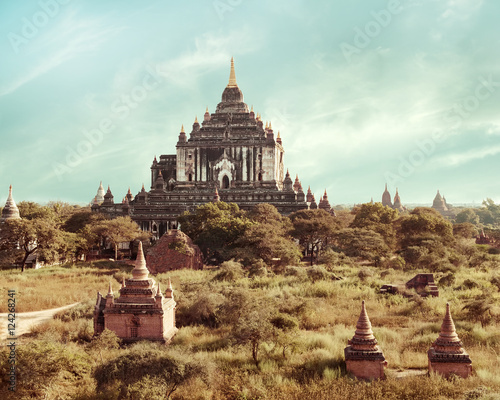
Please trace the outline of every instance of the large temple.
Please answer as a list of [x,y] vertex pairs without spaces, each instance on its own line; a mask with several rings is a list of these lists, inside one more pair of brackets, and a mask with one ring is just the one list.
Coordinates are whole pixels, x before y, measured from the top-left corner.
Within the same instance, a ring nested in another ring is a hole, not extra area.
[[[226,202],[236,202],[241,209],[249,210],[259,203],[273,204],[283,216],[301,209],[319,207],[315,202],[308,204],[301,184],[297,176],[293,182],[284,165],[284,147],[279,131],[276,136],[270,121],[264,124],[259,114],[244,102],[242,92],[237,85],[233,58],[231,64],[229,81],[222,94],[222,100],[217,106],[213,114],[206,110],[201,123],[196,118],[189,135],[182,126],[178,139],[175,154],[161,155],[158,160],[155,156],[151,168],[151,187],[149,191],[144,188],[134,197],[130,190],[121,202],[115,203],[110,187],[102,197],[102,184],[92,206],[92,210],[113,217],[128,215],[144,230],[152,232],[158,238],[169,229],[177,228],[177,217],[185,211],[192,211],[198,206],[219,199]],[[320,203],[322,208],[331,210],[326,193]]]

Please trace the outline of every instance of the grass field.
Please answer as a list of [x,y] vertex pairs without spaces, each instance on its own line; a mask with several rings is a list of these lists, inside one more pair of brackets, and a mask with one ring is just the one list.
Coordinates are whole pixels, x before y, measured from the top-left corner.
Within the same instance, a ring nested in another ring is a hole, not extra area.
[[[124,354],[140,358],[181,353],[184,359],[204,364],[205,374],[182,382],[172,395],[173,399],[414,399],[500,399],[500,347],[499,290],[495,283],[498,270],[458,268],[453,281],[439,286],[440,296],[423,299],[418,296],[382,295],[377,292],[383,283],[404,283],[420,271],[383,270],[372,267],[339,266],[313,274],[308,267],[287,268],[282,273],[222,280],[217,279],[218,270],[202,271],[175,271],[153,277],[164,285],[172,277],[177,306],[178,332],[170,346],[141,343],[126,348],[100,347],[92,337],[92,309],[97,290],[105,294],[110,280],[116,289],[133,267],[107,262],[50,268],[27,272],[5,271],[0,272],[0,285],[4,289],[17,289],[18,312],[46,309],[81,301],[81,306],[35,329],[29,337],[23,338],[19,350],[19,367],[32,368],[31,376],[20,375],[18,398],[0,388],[0,398],[92,399],[145,398],[162,398],[165,382],[139,371],[136,379],[127,384],[118,382],[97,388],[96,371]],[[297,326],[281,336],[267,337],[260,345],[258,365],[254,362],[249,345],[233,340],[234,322],[223,320],[227,300],[236,290],[297,322]],[[395,378],[397,370],[427,368],[427,350],[438,335],[447,302],[450,304],[457,331],[473,361],[474,376],[466,380],[459,379],[445,380],[435,376]],[[353,334],[363,299],[366,303],[374,333],[389,364],[386,380],[368,383],[355,381],[346,375],[342,351]],[[483,297],[489,300],[489,318],[481,324],[464,306]],[[200,317],[212,313],[221,321],[212,326]],[[0,360],[2,375],[6,368],[4,351]],[[448,273],[437,273],[435,277],[436,283]],[[51,368],[44,368],[44,363],[51,363]],[[343,279],[332,279],[333,274]]]

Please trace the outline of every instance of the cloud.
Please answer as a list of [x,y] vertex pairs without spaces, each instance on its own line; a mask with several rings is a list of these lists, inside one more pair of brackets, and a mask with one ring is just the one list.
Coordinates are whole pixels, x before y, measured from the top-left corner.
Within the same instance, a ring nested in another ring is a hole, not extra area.
[[445,9],[442,13],[440,19],[449,19],[466,20],[473,16],[473,13],[477,11],[481,8],[483,4],[483,0],[448,0],[445,4]]
[[36,79],[67,61],[84,52],[92,51],[100,46],[104,42],[124,28],[118,27],[110,27],[105,25],[101,18],[87,19],[78,18],[74,10],[67,13],[66,17],[62,18],[47,31],[42,33],[37,37],[35,42],[36,46],[32,46],[25,56],[33,61],[25,64],[36,66],[32,68],[24,71],[22,71],[6,85],[0,88],[0,96],[4,96],[12,93],[26,84]]
[[190,51],[185,52],[173,59],[160,63],[159,68],[160,74],[171,81],[180,86],[197,86],[197,78],[223,65],[228,66],[230,57],[233,56],[235,51],[240,55],[254,52],[258,50],[261,39],[257,37],[255,33],[251,34],[246,28],[242,27],[239,31],[226,34],[216,34],[209,32],[199,36],[194,39],[195,49]]
[[480,160],[492,156],[494,156],[500,153],[500,145],[495,146],[491,146],[475,149],[471,149],[467,151],[458,153],[450,154],[436,159],[436,163],[446,167],[457,167],[464,164],[469,163],[473,161]]

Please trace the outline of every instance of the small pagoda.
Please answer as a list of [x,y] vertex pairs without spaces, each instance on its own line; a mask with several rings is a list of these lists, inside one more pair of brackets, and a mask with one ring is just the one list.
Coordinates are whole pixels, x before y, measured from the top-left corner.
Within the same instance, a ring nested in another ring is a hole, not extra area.
[[451,316],[449,303],[446,304],[446,313],[441,328],[439,336],[428,351],[429,368],[429,372],[434,372],[448,378],[453,374],[465,378],[469,377],[472,372],[472,363],[470,358],[462,346],[462,343],[458,337],[453,320]]
[[177,330],[175,326],[175,309],[176,303],[173,296],[173,291],[170,279],[164,296],[161,291],[159,283],[157,284],[154,279],[150,278],[143,252],[142,243],[140,242],[135,266],[132,272],[132,278],[123,280],[119,293],[119,297],[115,298],[110,282],[107,296],[103,297],[98,291],[97,301],[94,313],[94,334],[99,334],[105,329],[109,329],[125,342],[134,342],[142,340],[158,341],[166,343],[173,337]]
[[373,334],[370,321],[365,308],[365,302],[363,301],[360,315],[356,326],[356,330],[353,338],[348,341],[348,346],[344,349],[347,371],[359,379],[369,380],[374,379],[383,379],[385,376],[384,369],[387,365],[384,355],[377,345],[377,341]]
[[12,185],[10,185],[9,190],[9,194],[4,207],[2,210],[0,217],[0,222],[2,222],[10,220],[16,220],[21,219],[19,210],[13,198],[12,193]]

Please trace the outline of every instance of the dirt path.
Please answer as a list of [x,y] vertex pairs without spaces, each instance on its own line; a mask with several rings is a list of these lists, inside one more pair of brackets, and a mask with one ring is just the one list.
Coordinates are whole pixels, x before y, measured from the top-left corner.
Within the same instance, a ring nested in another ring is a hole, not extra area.
[[[15,330],[16,338],[26,333],[29,333],[32,328],[33,327],[47,321],[51,320],[57,312],[73,307],[81,303],[77,302],[69,305],[57,308],[46,310],[21,313],[16,313],[15,322]],[[6,340],[8,337],[8,313],[0,313],[0,341]]]

